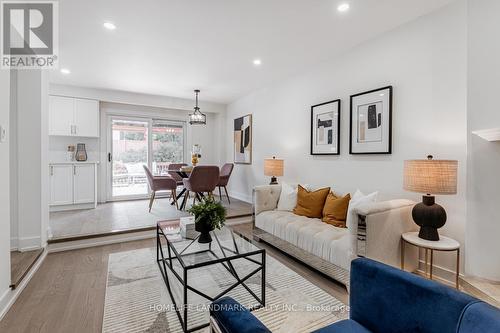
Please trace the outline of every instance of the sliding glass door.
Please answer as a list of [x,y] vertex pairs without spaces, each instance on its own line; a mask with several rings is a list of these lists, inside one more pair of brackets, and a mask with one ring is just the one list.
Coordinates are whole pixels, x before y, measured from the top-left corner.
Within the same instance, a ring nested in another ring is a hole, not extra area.
[[146,198],[149,192],[148,182],[143,165],[147,166],[154,175],[166,175],[169,163],[183,163],[185,155],[185,123],[151,118],[140,118],[113,116],[108,119],[109,127],[109,151],[108,156],[109,168],[108,176],[110,174],[108,196],[108,200],[133,199]]
[[172,163],[182,163],[184,160],[184,124],[158,120],[153,120],[152,129],[152,169],[155,175],[162,175],[167,173],[168,165]]
[[130,119],[112,119],[111,123],[112,141],[112,157],[110,154],[111,166],[111,193],[112,198],[129,197],[134,197],[147,195],[148,191],[147,180],[143,165],[149,165],[148,160],[149,123],[146,121]]

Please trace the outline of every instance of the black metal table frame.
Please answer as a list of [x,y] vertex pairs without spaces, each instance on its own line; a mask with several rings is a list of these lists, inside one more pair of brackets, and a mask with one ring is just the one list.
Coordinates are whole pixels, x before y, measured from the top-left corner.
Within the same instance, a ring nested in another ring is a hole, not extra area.
[[[249,310],[252,311],[265,306],[265,277],[266,255],[265,249],[260,249],[245,253],[240,254],[232,231],[231,233],[236,252],[226,247],[221,244],[215,232],[212,233],[224,257],[221,258],[212,251],[212,244],[210,243],[208,249],[184,254],[185,251],[197,240],[199,236],[192,240],[182,251],[178,252],[168,239],[162,229],[157,224],[157,263],[175,308],[175,310],[184,332],[189,333],[209,326],[209,323],[199,325],[188,329],[188,319],[187,292],[189,290],[213,302],[226,294],[241,284],[259,304]],[[214,297],[212,297],[190,286],[187,282],[189,270],[200,268],[206,266],[214,265],[221,263],[237,281]],[[183,305],[182,312],[174,298],[170,285],[167,273],[167,266],[183,287]],[[252,262],[260,266],[241,278],[230,261],[241,258]],[[178,259],[183,256],[193,255],[207,252],[211,253],[216,259],[185,266],[183,261]],[[259,298],[244,282],[258,272],[261,271],[261,297]],[[173,260],[178,260],[183,270],[182,277],[175,270],[173,266]],[[167,244],[168,258],[165,258],[161,241],[161,236],[163,236]],[[248,257],[261,254],[261,262]],[[227,256],[226,251],[230,252],[235,255]]]

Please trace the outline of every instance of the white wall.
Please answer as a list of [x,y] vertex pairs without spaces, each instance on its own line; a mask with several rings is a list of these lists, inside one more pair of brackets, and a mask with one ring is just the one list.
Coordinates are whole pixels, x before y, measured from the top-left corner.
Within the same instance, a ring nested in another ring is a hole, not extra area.
[[39,70],[19,70],[17,74],[17,128],[13,129],[17,134],[17,186],[18,246],[20,250],[29,250],[45,246],[48,221],[48,138],[47,134],[48,128],[47,105],[47,74]]
[[498,212],[498,205],[500,201],[500,178],[498,174],[500,167],[500,142],[488,142],[472,134],[471,131],[492,128],[500,128],[500,107],[497,99],[500,88],[500,40],[499,36],[500,26],[500,0],[470,0],[468,10],[469,14],[468,29],[469,44],[468,51],[468,193],[467,201],[468,219],[466,233],[466,270],[468,274],[500,281],[500,261],[498,257],[500,250],[500,216]]
[[[450,235],[464,244],[466,163],[466,2],[461,0],[436,12],[396,29],[357,47],[346,54],[319,65],[302,75],[257,91],[229,105],[226,124],[226,142],[227,160],[232,159],[233,150],[232,127],[234,118],[247,114],[253,114],[253,165],[236,165],[229,187],[233,195],[249,199],[253,185],[269,183],[269,179],[263,175],[263,159],[274,155],[285,159],[285,173],[284,180],[301,182],[319,186],[328,186],[340,193],[353,192],[358,188],[365,192],[380,190],[381,199],[408,198],[419,201],[421,195],[403,191],[403,160],[423,158],[432,153],[437,159],[459,159],[459,180],[458,195],[446,197],[441,196],[436,199],[448,210],[448,222],[440,233]],[[393,132],[393,154],[388,156],[354,156],[348,154],[349,134],[349,95],[381,87],[394,85]],[[342,98],[341,121],[341,156],[314,156],[309,155],[310,143],[310,106],[338,98]],[[454,262],[451,255],[437,258],[438,264],[454,269]]]
[[18,151],[17,140],[17,70],[11,70],[11,75],[10,82],[12,89],[10,89],[10,132],[9,136],[10,158],[10,216],[11,226],[10,230],[11,238],[11,249],[18,250],[18,174],[17,170],[18,166],[17,155]]
[[[9,162],[10,158],[9,153],[9,140],[0,143],[0,217],[0,226],[1,230],[0,235],[0,310],[3,309],[7,301],[11,279],[10,274],[11,269],[10,264],[10,176],[9,171],[10,167]],[[7,130],[7,139],[10,131],[9,122],[10,106],[9,108],[10,94],[10,72],[7,70],[0,70],[0,125]]]

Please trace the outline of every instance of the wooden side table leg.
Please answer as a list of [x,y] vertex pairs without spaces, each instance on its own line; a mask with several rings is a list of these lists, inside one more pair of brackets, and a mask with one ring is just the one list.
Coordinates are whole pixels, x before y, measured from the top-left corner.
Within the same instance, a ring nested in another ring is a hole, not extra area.
[[427,278],[428,274],[428,250],[426,247],[425,252],[425,262],[424,260],[425,266],[425,275]]
[[405,242],[403,238],[401,240],[401,270],[404,270],[404,258],[405,252],[404,254],[405,250]]
[[457,249],[457,253],[456,270],[456,288],[458,291],[459,287],[459,279],[460,261],[460,249]]
[[433,276],[433,249],[431,249],[430,252],[430,280],[432,280]]

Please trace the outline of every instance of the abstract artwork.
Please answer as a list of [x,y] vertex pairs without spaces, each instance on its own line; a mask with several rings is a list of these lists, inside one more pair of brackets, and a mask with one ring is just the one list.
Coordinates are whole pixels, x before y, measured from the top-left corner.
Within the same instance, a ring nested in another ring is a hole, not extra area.
[[234,162],[238,164],[252,164],[252,115],[247,115],[242,117],[234,119]]
[[310,155],[338,155],[340,152],[339,144],[340,138],[340,99],[312,106],[311,109],[311,148]]
[[350,98],[351,103],[350,108],[350,154],[390,154],[392,150],[392,86],[386,87],[354,95]]

